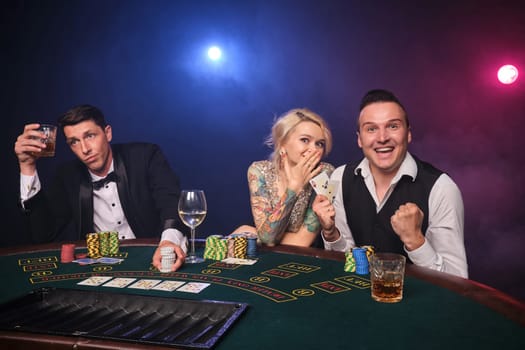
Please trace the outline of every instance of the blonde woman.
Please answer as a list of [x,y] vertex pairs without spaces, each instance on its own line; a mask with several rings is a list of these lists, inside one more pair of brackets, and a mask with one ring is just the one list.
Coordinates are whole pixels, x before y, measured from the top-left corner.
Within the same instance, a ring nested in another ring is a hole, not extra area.
[[277,119],[273,126],[271,135],[266,142],[273,150],[270,160],[257,161],[251,164],[248,170],[248,178],[251,208],[254,219],[255,227],[245,225],[238,228],[234,233],[241,232],[256,232],[260,242],[267,245],[284,244],[302,246],[311,246],[320,231],[320,224],[311,206],[316,195],[308,181],[324,170],[329,177],[334,169],[331,164],[319,162],[330,152],[332,145],[332,138],[330,130],[322,117],[307,109],[293,109]]

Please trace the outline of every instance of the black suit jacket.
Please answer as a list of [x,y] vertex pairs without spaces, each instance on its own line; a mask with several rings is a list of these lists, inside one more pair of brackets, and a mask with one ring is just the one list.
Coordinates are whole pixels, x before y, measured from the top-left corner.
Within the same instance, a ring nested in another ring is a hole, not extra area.
[[[118,177],[117,188],[124,213],[136,237],[159,237],[160,232],[167,228],[175,228],[184,233],[185,229],[179,218],[177,209],[180,192],[179,181],[160,149],[157,145],[145,143],[131,143],[112,146],[114,165],[114,170]],[[56,241],[70,241],[84,239],[87,233],[94,232],[93,223],[93,196],[91,178],[85,165],[78,159],[60,167],[48,191],[41,190],[37,195],[24,203],[26,216],[33,241],[37,243]]]

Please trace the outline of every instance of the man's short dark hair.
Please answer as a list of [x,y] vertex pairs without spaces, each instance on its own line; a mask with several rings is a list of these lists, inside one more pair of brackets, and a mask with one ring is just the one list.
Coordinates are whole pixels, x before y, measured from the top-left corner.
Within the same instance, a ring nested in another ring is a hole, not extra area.
[[65,126],[75,125],[79,123],[84,121],[91,120],[95,122],[99,126],[104,129],[107,124],[104,116],[102,112],[97,108],[93,106],[86,104],[82,104],[84,105],[79,105],[72,108],[58,118],[58,124],[59,128],[63,131]]
[[[383,89],[374,89],[367,92],[363,97],[360,103],[359,112],[360,112],[367,106],[374,103],[383,102],[392,102],[398,104],[404,112],[406,121],[407,123],[407,127],[409,127],[409,121],[407,112],[403,105],[395,95],[391,92],[387,90]],[[359,124],[358,127],[359,130]]]

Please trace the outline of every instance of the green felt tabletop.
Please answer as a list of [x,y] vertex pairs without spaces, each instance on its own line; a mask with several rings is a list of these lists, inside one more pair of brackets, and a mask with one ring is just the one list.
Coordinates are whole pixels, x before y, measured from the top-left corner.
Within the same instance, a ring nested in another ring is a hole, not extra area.
[[[409,276],[405,278],[404,297],[400,303],[386,304],[373,301],[370,296],[370,283],[368,275],[361,276],[343,271],[343,262],[272,252],[261,252],[255,265],[229,265],[209,260],[201,264],[185,265],[178,272],[162,274],[150,266],[154,247],[121,247],[121,255],[126,260],[116,265],[97,264],[80,266],[74,263],[60,264],[60,251],[48,251],[35,253],[0,256],[3,282],[0,287],[0,303],[23,295],[34,289],[49,287],[104,291],[110,293],[127,293],[151,295],[169,298],[198,299],[242,302],[249,304],[248,309],[217,345],[217,349],[267,349],[276,348],[303,349],[456,349],[525,349],[525,328],[476,302],[447,290]],[[170,292],[120,288],[82,286],[77,283],[93,275],[201,282],[211,283],[209,287],[197,294],[176,291]]]

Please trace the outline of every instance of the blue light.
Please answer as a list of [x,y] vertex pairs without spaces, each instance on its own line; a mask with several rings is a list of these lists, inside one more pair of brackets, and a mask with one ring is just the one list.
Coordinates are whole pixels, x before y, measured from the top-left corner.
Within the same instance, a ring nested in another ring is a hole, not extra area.
[[208,52],[208,56],[211,60],[216,61],[220,59],[222,55],[222,53],[219,47],[215,46],[213,46],[209,48]]

